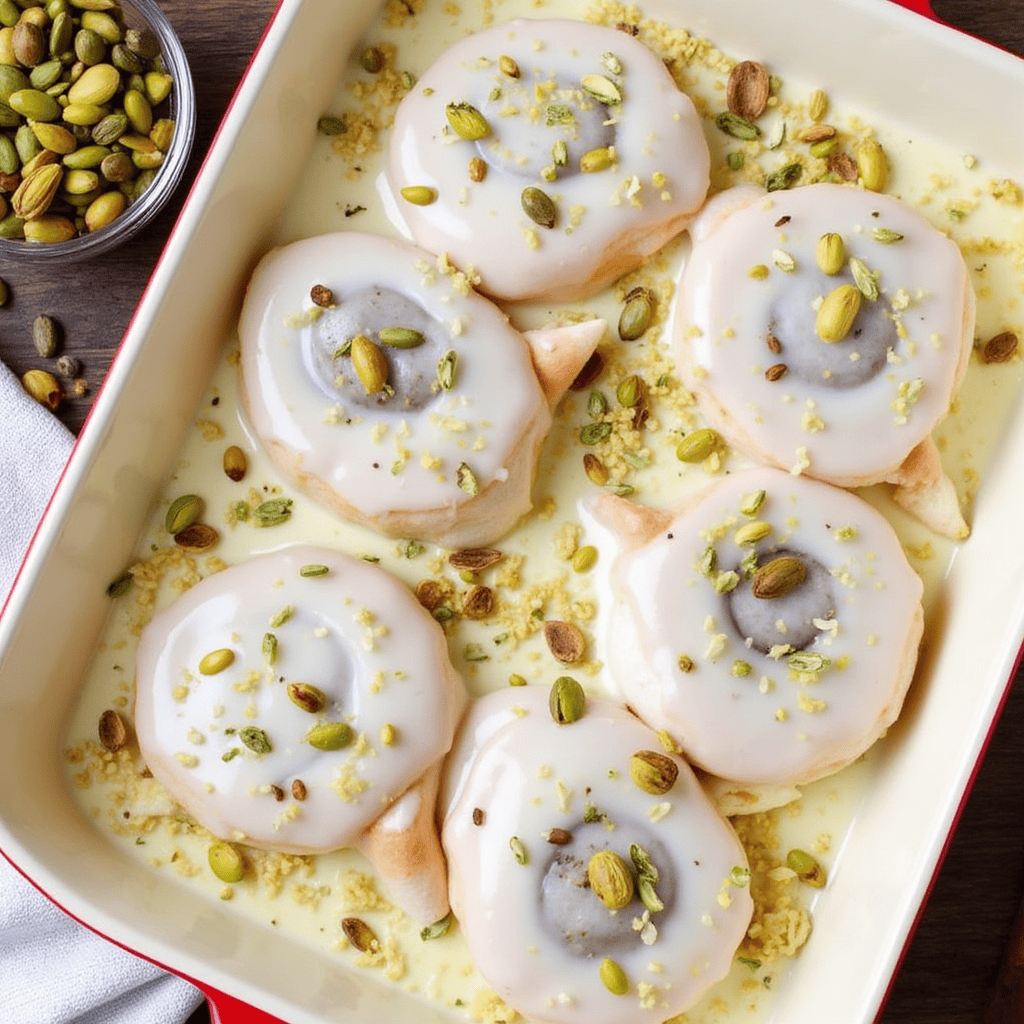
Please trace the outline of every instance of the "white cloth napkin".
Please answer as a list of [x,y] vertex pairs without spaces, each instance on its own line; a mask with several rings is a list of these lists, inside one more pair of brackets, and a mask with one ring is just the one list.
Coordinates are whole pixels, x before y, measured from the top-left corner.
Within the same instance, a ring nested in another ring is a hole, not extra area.
[[[0,856],[0,1021],[22,1024],[182,1024],[198,1006],[203,997],[192,985],[120,949],[65,916]],[[0,524],[0,608],[5,601],[31,537],[70,453],[74,437],[57,419],[28,396],[13,373],[0,362]]]

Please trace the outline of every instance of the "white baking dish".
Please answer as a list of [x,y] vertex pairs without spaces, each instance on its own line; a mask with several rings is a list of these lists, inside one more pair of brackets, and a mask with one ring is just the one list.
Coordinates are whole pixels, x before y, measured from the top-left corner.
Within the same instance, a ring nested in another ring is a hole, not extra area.
[[[126,562],[234,321],[247,273],[262,250],[313,142],[311,129],[334,90],[332,77],[374,13],[357,0],[283,0],[223,125],[124,341],[24,565],[0,624],[0,847],[10,860],[66,911],[123,946],[197,981],[225,1021],[439,1022],[451,1019],[266,928],[258,928],[121,854],[84,817],[66,789],[59,767],[67,719],[108,609],[105,587]],[[809,943],[779,982],[770,1020],[798,1024],[862,1024],[875,1018],[1008,685],[1024,632],[1024,555],[1004,540],[1018,534],[1024,482],[1014,454],[1024,448],[1024,409],[1006,421],[973,509],[973,534],[954,558],[931,621],[917,681],[901,721],[871,764],[871,774]],[[662,0],[645,11],[708,36],[736,56],[752,56],[820,85],[1003,167],[1020,166],[1021,148],[1008,98],[1024,94],[1024,63],[882,0],[787,0],[785,6],[741,0]],[[1005,116],[977,117],[977,111],[1005,111]]]

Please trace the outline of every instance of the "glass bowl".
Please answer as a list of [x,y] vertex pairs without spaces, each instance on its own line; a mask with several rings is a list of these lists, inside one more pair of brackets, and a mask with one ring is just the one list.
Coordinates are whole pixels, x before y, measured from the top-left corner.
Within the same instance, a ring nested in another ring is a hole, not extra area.
[[[8,261],[37,264],[63,263],[85,259],[112,250],[136,234],[151,222],[173,194],[183,175],[190,155],[196,128],[195,90],[185,52],[172,26],[154,0],[118,0],[127,28],[149,28],[158,38],[166,72],[173,77],[173,85],[167,100],[169,107],[166,116],[176,121],[173,140],[150,186],[108,225],[93,232],[85,232],[69,240],[49,243],[0,238],[0,263]],[[72,8],[73,14],[80,15],[81,9]]]

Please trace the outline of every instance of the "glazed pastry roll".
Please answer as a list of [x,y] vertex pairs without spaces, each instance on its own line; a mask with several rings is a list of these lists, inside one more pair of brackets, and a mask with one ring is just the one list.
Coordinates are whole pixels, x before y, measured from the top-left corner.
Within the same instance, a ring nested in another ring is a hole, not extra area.
[[613,604],[605,640],[609,672],[620,697],[652,728],[669,731],[691,762],[715,776],[741,784],[784,789],[834,773],[865,752],[897,718],[914,671],[923,627],[922,582],[909,565],[892,527],[872,506],[843,489],[764,467],[725,477],[672,511],[654,511],[609,495],[600,497],[595,513],[617,534],[623,548],[612,569]]
[[940,533],[957,538],[968,534],[952,485],[944,475],[931,432],[946,413],[965,370],[973,341],[975,301],[961,253],[952,241],[895,198],[847,186],[822,183],[770,194],[745,186],[717,195],[693,227],[694,249],[682,277],[674,346],[679,369],[707,419],[739,449],[764,462],[848,488],[885,481],[896,485],[895,499]]
[[709,155],[701,121],[691,100],[678,89],[660,59],[635,38],[613,29],[570,20],[517,20],[476,33],[448,48],[398,106],[389,154],[388,183],[396,219],[418,244],[434,252],[449,252],[457,263],[477,269],[485,292],[501,299],[569,300],[587,296],[641,264],[688,224],[705,199],[709,183]]
[[551,424],[551,411],[599,342],[606,324],[599,320],[522,335],[510,326],[504,313],[472,289],[468,278],[449,263],[401,241],[361,233],[338,233],[306,239],[273,251],[259,264],[250,282],[240,322],[242,399],[251,426],[276,466],[297,486],[340,516],[388,536],[419,538],[452,547],[484,546],[506,533],[530,507],[530,492],[539,448]]
[[400,582],[370,562],[323,548],[300,546],[257,557],[204,579],[152,619],[142,632],[137,655],[135,725],[143,757],[156,778],[193,817],[221,839],[288,853],[315,853],[356,846],[368,853],[394,900],[420,921],[433,922],[447,913],[445,870],[433,813],[440,761],[448,750],[466,697],[461,680],[451,667],[442,630]]
[[546,687],[505,688],[473,703],[445,770],[443,842],[448,859],[451,903],[478,970],[503,1000],[532,1021],[547,1023],[628,1024],[640,1019],[663,1020],[685,1010],[728,971],[753,913],[746,856],[729,823],[715,810],[684,761],[665,752],[656,734],[620,706],[591,696],[561,680],[552,695]]

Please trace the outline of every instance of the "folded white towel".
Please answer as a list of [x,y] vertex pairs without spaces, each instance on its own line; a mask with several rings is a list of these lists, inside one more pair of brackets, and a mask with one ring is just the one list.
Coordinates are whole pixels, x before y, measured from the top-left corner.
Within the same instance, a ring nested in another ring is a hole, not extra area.
[[[0,1021],[24,1024],[182,1024],[199,1005],[203,997],[192,985],[111,944],[64,915],[0,857]],[[71,451],[73,436],[59,421],[28,395],[12,372],[0,362],[0,523],[0,608],[5,601],[27,547]]]

